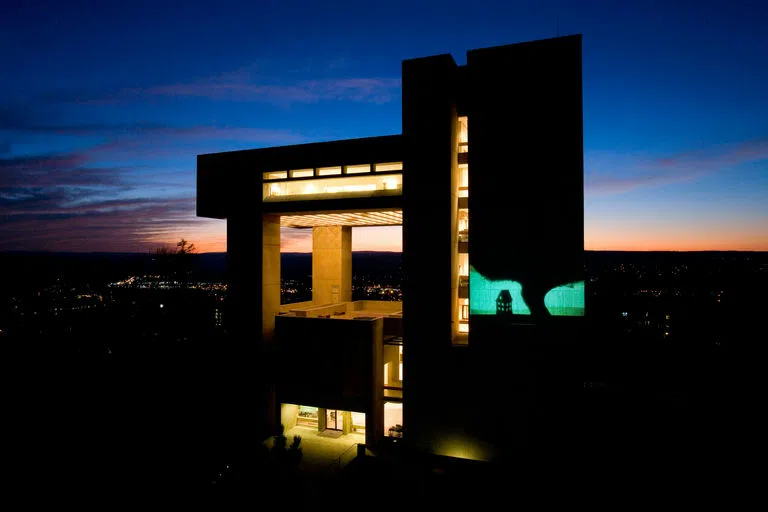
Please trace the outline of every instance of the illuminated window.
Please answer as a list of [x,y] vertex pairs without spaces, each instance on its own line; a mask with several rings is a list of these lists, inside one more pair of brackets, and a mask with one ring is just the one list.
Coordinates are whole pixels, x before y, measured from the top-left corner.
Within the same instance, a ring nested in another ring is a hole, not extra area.
[[403,404],[398,402],[384,402],[384,431],[387,437],[402,438],[403,436]]
[[320,176],[341,175],[342,171],[340,166],[335,166],[337,167],[333,167],[317,168],[317,175]]
[[289,176],[288,175],[287,171],[275,171],[273,172],[267,172],[263,173],[263,180],[285,179]]
[[399,380],[403,382],[403,347],[401,344],[399,347]]
[[366,414],[352,411],[350,414],[352,423],[351,428],[352,432],[365,433],[365,415]]
[[298,408],[297,419],[296,424],[299,425],[313,427],[317,427],[318,419],[318,407],[304,406],[300,405]]
[[459,276],[469,276],[469,262],[468,264],[469,255],[466,253],[459,253],[458,257],[459,259],[459,268],[458,270]]
[[468,209],[460,209],[458,215],[458,221],[459,241],[464,242],[468,241],[468,230],[469,226],[468,219]]
[[311,177],[315,174],[314,173],[313,169],[300,169],[296,170],[289,170],[290,178],[300,178]]
[[366,173],[370,172],[371,168],[370,164],[363,164],[360,165],[345,166],[345,170],[346,174],[355,174]]
[[402,171],[403,166],[402,162],[395,162],[391,163],[378,163],[374,165],[374,171],[379,172]]
[[468,197],[468,164],[459,164],[459,197]]
[[383,383],[385,386],[389,385],[389,381],[390,363],[385,363],[384,366],[384,374]]
[[468,152],[468,120],[466,116],[458,117],[458,153],[464,153]]
[[464,322],[460,322],[462,323],[459,323],[458,332],[464,334],[468,333],[469,331],[469,324]]
[[327,196],[340,197],[367,197],[383,195],[400,195],[402,191],[402,174],[397,174],[379,176],[369,175],[353,176],[341,178],[331,178],[295,181],[272,182],[263,184],[263,201],[269,202],[293,200],[300,196],[307,196],[300,199],[323,199]]

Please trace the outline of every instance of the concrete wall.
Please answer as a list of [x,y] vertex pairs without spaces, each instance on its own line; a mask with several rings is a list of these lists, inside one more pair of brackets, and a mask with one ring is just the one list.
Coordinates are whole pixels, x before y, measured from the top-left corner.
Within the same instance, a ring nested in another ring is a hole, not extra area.
[[280,310],[280,289],[281,285],[280,278],[280,217],[276,215],[262,215],[262,312],[263,316],[262,325],[262,336],[265,343],[270,344],[274,330],[274,317]]
[[281,406],[281,422],[284,427],[286,431],[295,427],[297,422],[297,418],[299,406],[294,404],[287,404],[283,403]]
[[368,311],[382,313],[394,313],[401,312],[403,307],[402,302],[394,301],[361,300],[349,303],[349,312]]
[[452,256],[452,218],[454,214],[452,173],[456,133],[456,84],[458,68],[449,54],[404,61],[402,67],[402,121],[405,150],[403,185],[403,265],[404,277],[403,338],[407,353],[404,362],[404,424],[407,442],[417,449],[430,450],[434,430],[452,414],[453,404],[442,403],[446,393],[445,385],[452,377],[452,371],[444,364],[452,346],[452,277],[455,267]]
[[351,226],[319,226],[313,228],[312,276],[313,280],[313,303],[320,305],[351,301],[351,279],[352,275],[351,252]]
[[389,386],[402,387],[402,382],[399,378],[399,347],[394,345],[387,345],[386,343],[383,347],[383,359],[382,366],[388,363],[390,364],[389,369]]

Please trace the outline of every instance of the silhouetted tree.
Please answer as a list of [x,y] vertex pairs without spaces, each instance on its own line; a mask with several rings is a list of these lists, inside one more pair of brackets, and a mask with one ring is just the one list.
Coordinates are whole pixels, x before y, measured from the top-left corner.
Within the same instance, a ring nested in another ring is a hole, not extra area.
[[197,253],[195,245],[182,238],[176,245],[177,249],[175,251],[171,248],[166,246],[160,247],[153,251],[153,260],[155,264],[155,271],[163,278],[180,282],[183,287],[187,287],[192,268],[192,256]]

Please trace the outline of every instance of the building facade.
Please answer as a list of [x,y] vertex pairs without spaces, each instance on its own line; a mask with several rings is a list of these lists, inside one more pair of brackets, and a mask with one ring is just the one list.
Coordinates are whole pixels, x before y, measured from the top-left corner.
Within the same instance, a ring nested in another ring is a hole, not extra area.
[[[249,408],[248,423],[260,432],[274,432],[280,424],[359,437],[372,447],[393,437],[422,452],[483,460],[514,452],[538,436],[561,434],[579,384],[573,373],[573,354],[584,316],[582,87],[580,35],[468,51],[466,65],[458,66],[449,54],[404,61],[402,67],[402,135],[199,155],[197,166],[197,216],[226,219],[231,335],[242,351]],[[402,225],[404,278],[402,302],[352,301],[351,227]],[[313,229],[312,302],[280,304],[280,227]]]

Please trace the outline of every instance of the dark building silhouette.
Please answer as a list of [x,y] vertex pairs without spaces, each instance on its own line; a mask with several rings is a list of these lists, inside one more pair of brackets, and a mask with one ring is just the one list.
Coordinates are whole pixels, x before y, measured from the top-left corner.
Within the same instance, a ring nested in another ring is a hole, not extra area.
[[[469,51],[465,66],[458,66],[449,54],[403,61],[402,71],[402,135],[398,135],[202,155],[197,158],[197,215],[227,219],[230,331],[241,349],[236,367],[245,404],[241,423],[243,432],[272,435],[280,426],[353,436],[371,446],[396,437],[417,451],[473,459],[492,459],[535,446],[568,446],[574,395],[582,384],[574,374],[573,343],[581,333],[584,310],[581,36],[566,37]],[[403,225],[403,302],[351,301],[351,227]],[[280,304],[280,226],[313,229],[312,302]]]

